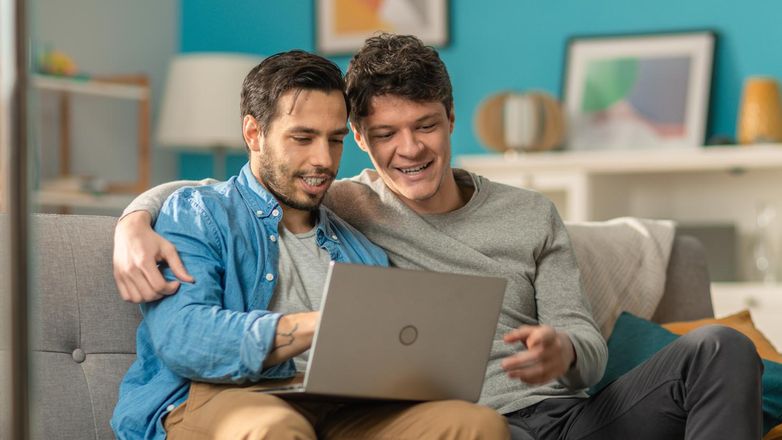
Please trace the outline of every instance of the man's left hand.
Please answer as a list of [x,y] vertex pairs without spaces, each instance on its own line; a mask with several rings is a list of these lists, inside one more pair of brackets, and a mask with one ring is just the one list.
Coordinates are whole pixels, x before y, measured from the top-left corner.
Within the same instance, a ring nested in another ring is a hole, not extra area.
[[504,337],[505,343],[524,343],[528,349],[507,357],[502,361],[501,365],[510,378],[514,378],[530,384],[544,384],[560,377],[568,371],[575,361],[575,352],[572,342],[566,333],[556,331],[553,327],[545,325],[537,326],[523,326],[507,333]]

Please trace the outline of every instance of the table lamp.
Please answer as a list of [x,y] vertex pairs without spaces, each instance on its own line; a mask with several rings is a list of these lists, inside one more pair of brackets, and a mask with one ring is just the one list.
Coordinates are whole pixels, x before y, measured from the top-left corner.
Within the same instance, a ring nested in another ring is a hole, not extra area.
[[242,83],[248,72],[261,61],[263,57],[244,54],[218,53],[190,53],[177,55],[170,64],[162,104],[157,136],[160,146],[193,150],[208,150],[214,153],[214,177],[223,181],[226,173],[225,154],[228,149],[243,150],[245,146],[242,134],[242,121],[239,108]]

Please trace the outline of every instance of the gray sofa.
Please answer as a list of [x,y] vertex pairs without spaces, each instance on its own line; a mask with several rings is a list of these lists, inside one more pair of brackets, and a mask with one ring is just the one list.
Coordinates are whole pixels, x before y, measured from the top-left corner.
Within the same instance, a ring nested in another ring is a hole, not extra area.
[[[140,317],[137,306],[123,302],[119,297],[112,275],[112,240],[115,217],[52,215],[35,215],[33,221],[35,241],[33,254],[36,271],[33,296],[33,327],[35,331],[31,341],[33,352],[33,439],[113,439],[109,421],[117,396],[119,382],[134,358],[136,326]],[[694,238],[676,237],[667,271],[665,293],[653,319],[659,322],[707,317],[712,315],[708,276],[703,248]]]

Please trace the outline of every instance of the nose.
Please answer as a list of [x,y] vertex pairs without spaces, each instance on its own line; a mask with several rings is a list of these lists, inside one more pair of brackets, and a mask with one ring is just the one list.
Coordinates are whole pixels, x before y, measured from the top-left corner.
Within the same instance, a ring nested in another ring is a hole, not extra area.
[[331,169],[334,164],[333,150],[332,152],[328,139],[322,139],[312,144],[309,157],[311,166],[318,168],[326,168]]
[[417,138],[413,130],[402,130],[399,143],[396,150],[396,153],[401,156],[408,157],[415,157],[423,150],[423,146]]

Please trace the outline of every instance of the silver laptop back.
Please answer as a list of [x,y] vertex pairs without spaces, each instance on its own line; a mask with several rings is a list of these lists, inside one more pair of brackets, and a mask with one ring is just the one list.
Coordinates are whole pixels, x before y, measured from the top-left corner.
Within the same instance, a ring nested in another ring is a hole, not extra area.
[[344,264],[332,262],[326,282],[321,319],[311,350],[304,386],[307,393],[334,395],[349,397],[414,400],[461,399],[474,402],[479,398],[506,285],[506,279]]

